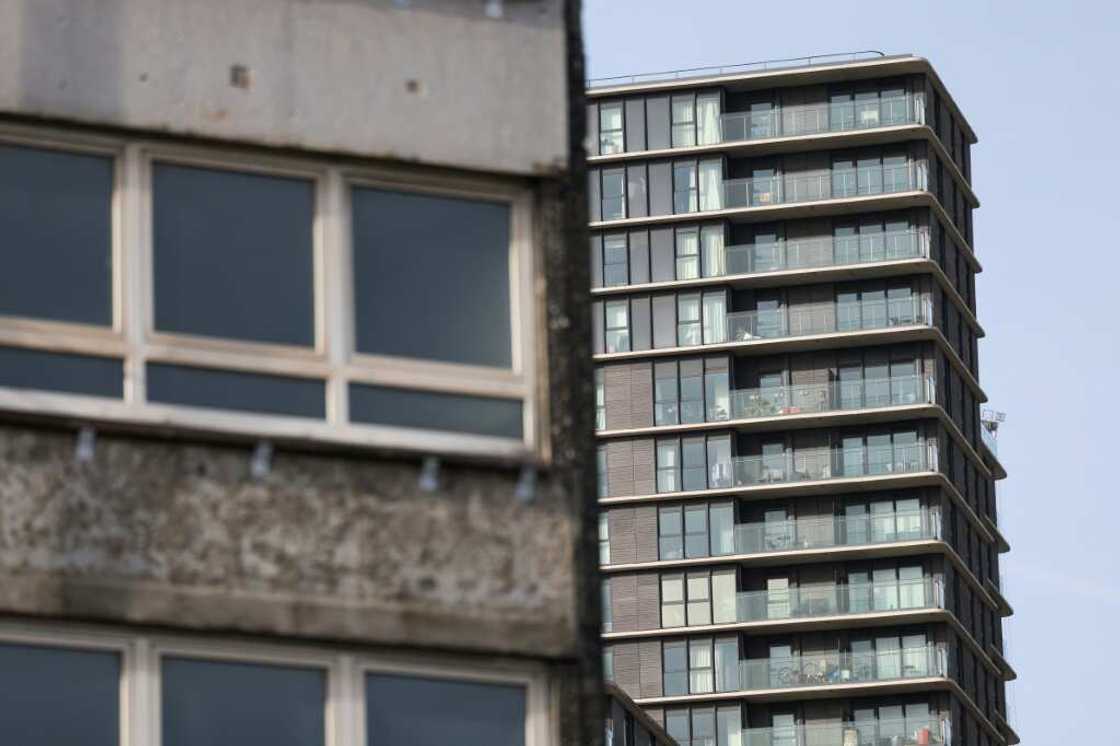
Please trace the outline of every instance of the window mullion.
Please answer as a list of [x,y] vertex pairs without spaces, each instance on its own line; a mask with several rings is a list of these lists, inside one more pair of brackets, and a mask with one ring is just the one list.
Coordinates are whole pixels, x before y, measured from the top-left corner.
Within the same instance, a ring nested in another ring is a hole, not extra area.
[[340,171],[331,168],[320,182],[322,194],[317,198],[320,249],[317,253],[316,269],[320,274],[315,283],[317,297],[316,308],[318,316],[316,324],[322,336],[320,344],[326,356],[330,372],[327,381],[327,420],[331,425],[341,426],[349,423],[349,381],[345,373],[353,341],[353,306],[351,299],[354,285],[350,280],[353,269],[350,236],[350,208],[346,193],[347,185]]

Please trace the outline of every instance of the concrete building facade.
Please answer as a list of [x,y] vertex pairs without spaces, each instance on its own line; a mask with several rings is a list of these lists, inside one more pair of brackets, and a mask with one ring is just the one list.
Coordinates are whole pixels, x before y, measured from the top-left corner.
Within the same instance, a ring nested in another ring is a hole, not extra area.
[[1004,476],[989,432],[982,427],[975,278],[982,266],[974,247],[970,149],[977,137],[931,65],[923,58],[872,53],[596,81],[589,89],[589,190],[604,639],[607,674],[680,743],[708,746],[894,746],[898,744],[1005,745],[1019,742],[1008,720],[1004,683],[1016,675],[1004,655],[1003,618],[1011,613],[1000,580],[999,555],[1009,548],[998,527],[995,481]]
[[260,743],[336,746],[467,742],[523,746],[599,743],[603,735],[591,402],[590,346],[585,243],[582,64],[578,3],[558,0],[106,0],[0,0],[0,441],[0,739],[11,743],[172,746]]

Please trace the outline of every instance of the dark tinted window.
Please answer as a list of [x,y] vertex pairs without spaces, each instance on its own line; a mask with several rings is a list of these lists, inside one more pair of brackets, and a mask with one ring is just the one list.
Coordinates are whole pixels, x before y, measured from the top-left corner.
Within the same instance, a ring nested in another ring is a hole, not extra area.
[[0,740],[4,743],[49,746],[76,744],[84,746],[114,746],[119,743],[120,717],[119,710],[120,662],[117,653],[20,645],[0,644]]
[[169,657],[162,662],[162,746],[245,746],[249,745],[288,746],[314,746],[325,742],[326,673],[314,669]]
[[314,185],[306,180],[156,163],[153,174],[155,326],[158,330],[248,341],[308,346],[314,344],[313,253]]
[[153,402],[281,415],[317,418],[325,418],[325,386],[322,381],[261,374],[152,363],[147,366],[147,383],[148,399]]
[[117,359],[71,354],[46,352],[35,350],[0,347],[0,386],[119,398],[123,397],[123,363]]
[[376,674],[366,676],[366,698],[367,746],[447,746],[454,743],[475,746],[525,746],[526,693],[523,687]]
[[518,400],[427,392],[354,384],[350,388],[350,415],[352,422],[467,433],[519,439],[523,437],[522,402]]
[[356,188],[352,190],[356,344],[358,352],[508,368],[512,365],[510,290],[510,207],[498,203]]
[[108,326],[112,323],[111,210],[114,165],[111,158],[21,147],[0,146],[0,233],[5,267],[0,274],[0,314]]

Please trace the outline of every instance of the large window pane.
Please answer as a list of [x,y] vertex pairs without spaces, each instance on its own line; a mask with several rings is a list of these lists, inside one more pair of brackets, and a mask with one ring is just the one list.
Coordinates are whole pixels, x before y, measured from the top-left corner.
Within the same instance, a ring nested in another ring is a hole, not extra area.
[[33,746],[67,746],[74,743],[83,746],[115,746],[119,743],[120,721],[120,657],[116,653],[0,643],[0,743]]
[[118,398],[123,397],[123,362],[117,359],[15,348],[0,347],[0,386]]
[[152,174],[155,326],[156,330],[247,341],[307,346],[314,344],[314,259],[313,255],[314,185],[310,180],[156,163]]
[[512,365],[510,290],[510,207],[499,203],[357,188],[352,190],[355,315],[355,341],[358,352],[507,368]]
[[312,746],[325,743],[326,671],[311,668],[173,657],[165,657],[162,662],[162,746],[243,746],[247,744],[267,744],[271,746]]
[[323,419],[325,415],[325,386],[322,381],[244,372],[210,369],[150,362],[147,367],[147,390],[149,401],[187,406]]
[[112,323],[111,208],[114,174],[114,162],[108,157],[13,146],[0,146],[0,234],[3,238],[4,271],[0,273],[0,314],[107,326]]
[[524,686],[367,673],[365,694],[367,746],[447,746],[451,744],[484,744],[488,746],[525,746],[527,694]]
[[475,434],[521,440],[523,436],[523,404],[520,400],[411,390],[356,384],[350,384],[350,420],[359,423]]

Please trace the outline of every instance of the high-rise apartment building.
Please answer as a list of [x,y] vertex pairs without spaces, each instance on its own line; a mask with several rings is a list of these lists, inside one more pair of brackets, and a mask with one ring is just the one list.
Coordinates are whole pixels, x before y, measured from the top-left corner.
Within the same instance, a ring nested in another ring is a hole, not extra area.
[[894,746],[907,743],[1000,746],[1019,742],[1006,716],[1005,682],[1016,676],[1006,659],[1001,619],[1011,613],[1000,584],[999,555],[1009,548],[998,527],[994,482],[1004,476],[988,431],[982,428],[975,281],[982,264],[974,245],[970,149],[977,137],[932,66],[923,58],[872,53],[598,81],[588,90],[592,280],[605,664],[609,676],[681,743],[708,746]]
[[590,339],[584,230],[583,92],[578,3],[549,0],[0,0],[0,743],[24,746],[446,746],[582,746],[602,740],[605,713],[600,668],[591,382]]

